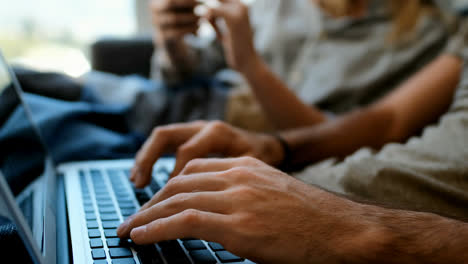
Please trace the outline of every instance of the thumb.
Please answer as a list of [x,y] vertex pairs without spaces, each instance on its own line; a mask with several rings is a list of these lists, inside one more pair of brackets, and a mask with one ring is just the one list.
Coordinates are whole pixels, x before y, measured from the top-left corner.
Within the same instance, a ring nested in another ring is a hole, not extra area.
[[[208,11],[206,18],[212,26],[214,29],[218,37],[222,40],[227,30],[227,26],[225,22],[224,18],[226,14],[224,10],[216,9],[213,8]],[[219,15],[222,14],[224,15]]]

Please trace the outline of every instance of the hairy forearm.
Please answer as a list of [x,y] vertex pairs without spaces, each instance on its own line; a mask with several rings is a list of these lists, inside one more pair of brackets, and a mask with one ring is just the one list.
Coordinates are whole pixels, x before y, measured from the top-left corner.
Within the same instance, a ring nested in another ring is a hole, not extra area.
[[362,228],[354,238],[350,238],[350,246],[345,248],[349,253],[349,260],[345,263],[432,263],[436,264],[449,263],[466,263],[468,256],[468,224],[466,223],[432,214],[397,210],[393,210],[372,206],[364,206],[363,210],[366,212],[362,217],[363,221],[367,226]]
[[372,108],[368,108],[350,113],[331,121],[313,127],[293,130],[283,132],[282,135],[287,142],[291,149],[292,153],[291,161],[293,165],[309,164],[315,162],[331,157],[344,157],[365,146],[378,149],[389,141],[389,137],[388,133],[393,122],[393,113],[385,110]]
[[277,128],[282,130],[315,125],[325,121],[325,116],[317,109],[303,103],[280,79],[276,77],[274,73],[270,71],[267,65],[259,58],[252,58],[250,64],[241,72],[248,82],[261,106],[269,119]]

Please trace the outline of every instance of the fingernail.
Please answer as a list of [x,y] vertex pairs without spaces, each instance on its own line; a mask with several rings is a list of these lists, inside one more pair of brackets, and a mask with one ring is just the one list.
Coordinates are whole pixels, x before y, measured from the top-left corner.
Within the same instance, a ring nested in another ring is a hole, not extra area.
[[135,166],[133,169],[132,167],[130,180],[133,181],[137,178],[138,178],[140,173],[139,172],[139,168],[138,170]]
[[137,228],[134,228],[131,232],[131,236],[132,240],[134,240],[140,237],[144,236],[144,234],[145,234],[147,230],[147,226],[145,225],[143,226],[141,226]]
[[131,219],[131,217],[130,217],[122,223],[118,228],[117,231],[117,235],[120,237],[126,234],[130,225]]

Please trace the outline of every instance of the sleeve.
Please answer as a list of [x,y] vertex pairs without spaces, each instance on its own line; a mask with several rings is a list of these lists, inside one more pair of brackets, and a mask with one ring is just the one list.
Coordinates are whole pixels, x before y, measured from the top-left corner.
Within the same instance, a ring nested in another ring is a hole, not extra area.
[[165,50],[156,48],[151,61],[151,78],[155,80],[161,80],[168,84],[176,84],[196,76],[211,76],[221,69],[227,67],[222,47],[218,41],[213,41],[202,44],[199,40],[192,39],[187,39],[186,43],[188,48],[187,53],[182,57],[170,59]]
[[445,53],[451,54],[456,56],[459,57],[465,61],[467,61],[468,59],[468,18],[460,18],[457,24],[457,27],[455,31],[455,34],[452,35],[445,50]]

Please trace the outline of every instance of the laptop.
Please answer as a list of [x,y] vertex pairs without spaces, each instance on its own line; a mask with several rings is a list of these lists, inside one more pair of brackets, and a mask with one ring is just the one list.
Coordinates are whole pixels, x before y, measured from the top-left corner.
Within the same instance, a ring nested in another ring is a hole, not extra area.
[[[120,240],[116,234],[117,227],[129,216],[133,214],[157,192],[164,186],[175,163],[174,158],[162,158],[155,165],[151,184],[143,189],[135,189],[128,179],[134,160],[96,161],[71,163],[55,165],[42,136],[44,133],[35,121],[35,116],[28,104],[28,96],[23,93],[14,74],[0,53],[0,219],[16,227],[17,234],[31,263],[46,264],[56,263],[97,264],[176,264],[252,263],[225,250],[221,244],[194,239],[182,239],[143,246],[134,245],[131,240]],[[15,256],[1,248],[2,258],[14,260]],[[13,131],[14,138],[8,138],[5,133]]]

